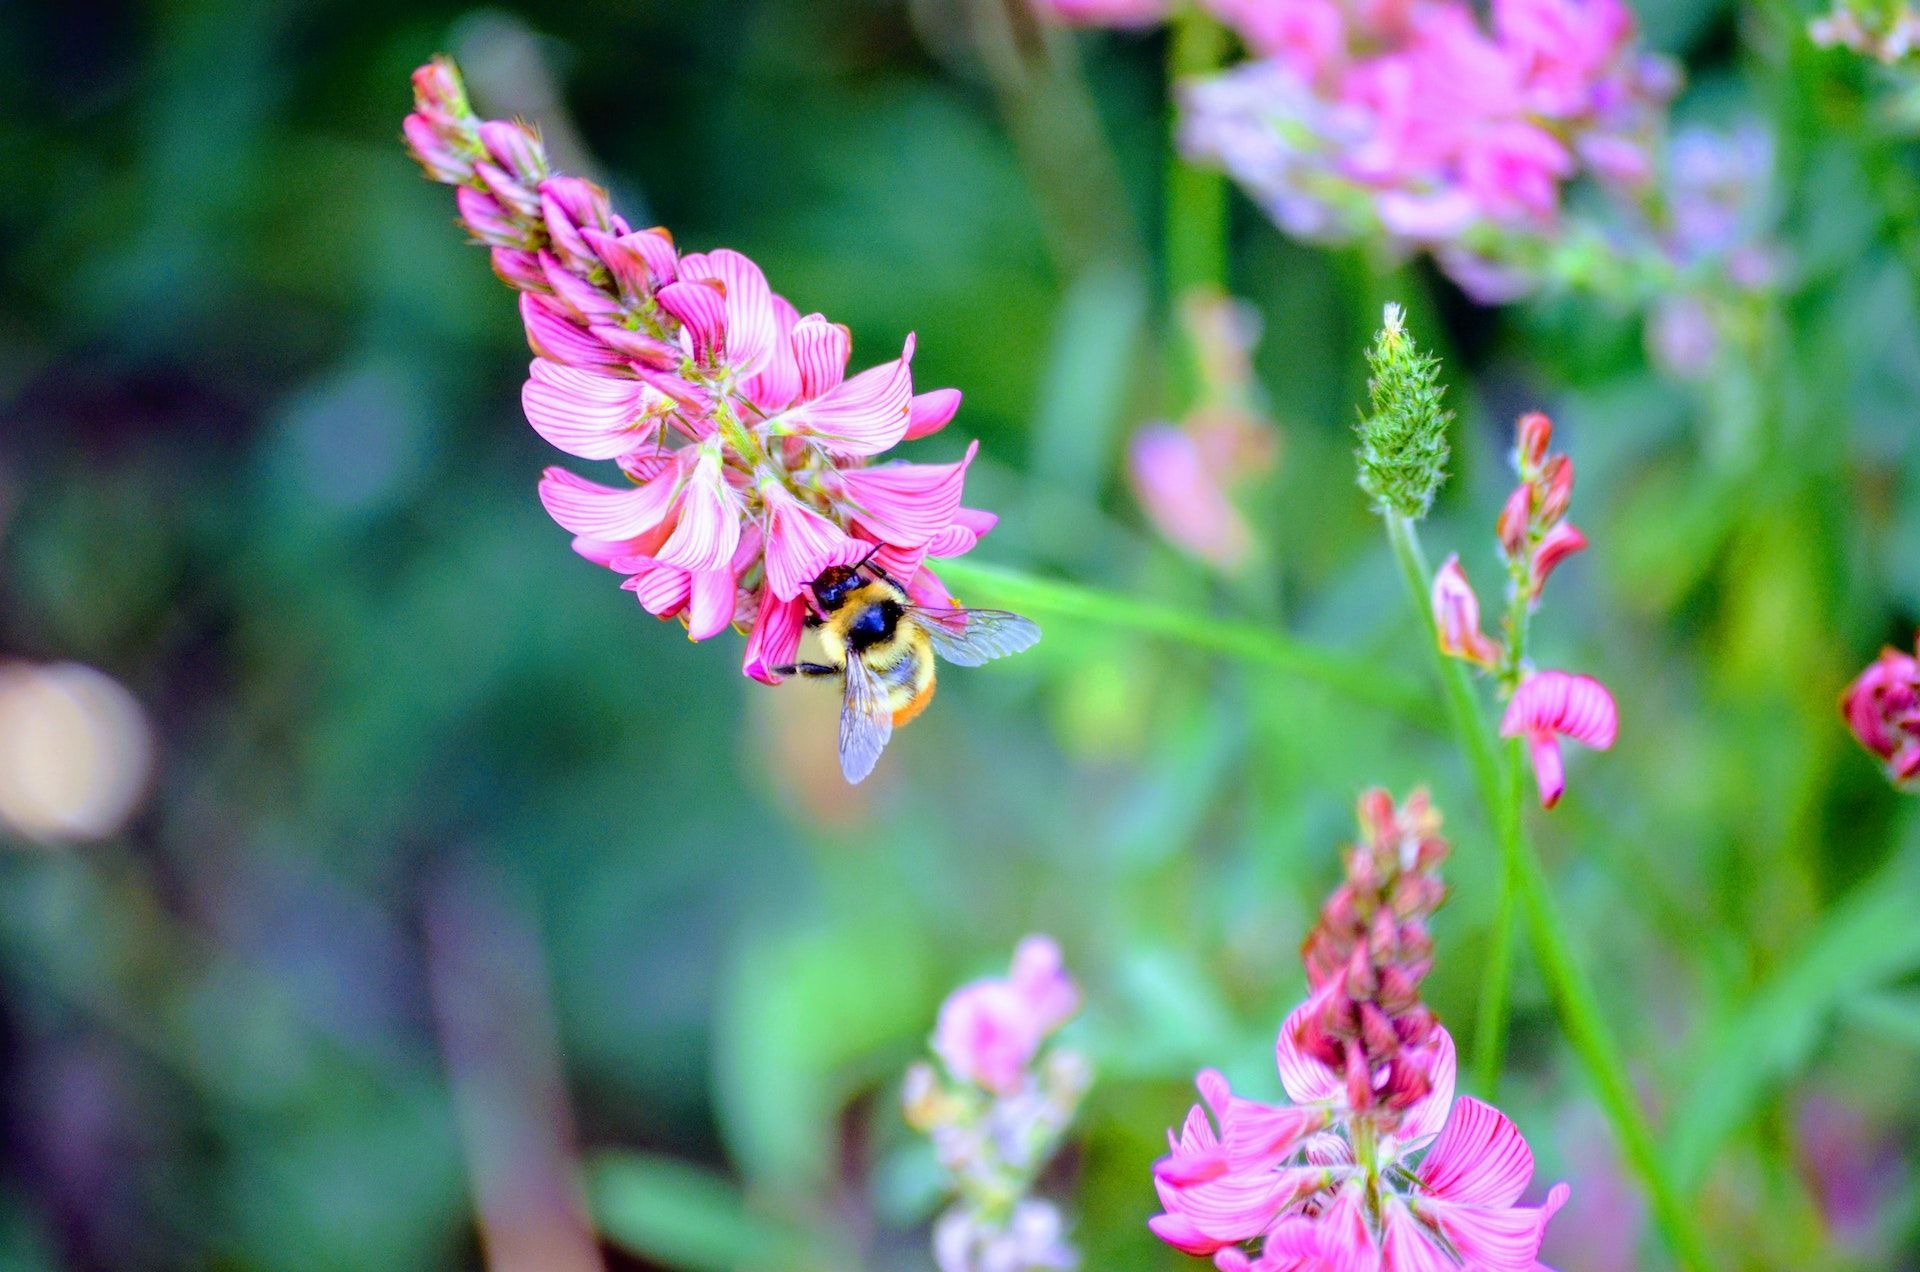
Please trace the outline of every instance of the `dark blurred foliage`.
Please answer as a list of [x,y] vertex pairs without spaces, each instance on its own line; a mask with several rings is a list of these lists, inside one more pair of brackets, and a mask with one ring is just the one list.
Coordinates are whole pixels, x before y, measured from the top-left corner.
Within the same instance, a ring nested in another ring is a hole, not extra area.
[[[1544,661],[1595,669],[1620,697],[1623,745],[1578,762],[1568,806],[1538,826],[1565,908],[1717,1246],[1740,1267],[1914,1266],[1915,1181],[1914,818],[1842,732],[1831,703],[1855,668],[1920,618],[1920,321],[1920,162],[1881,73],[1805,46],[1790,4],[1643,4],[1650,39],[1690,64],[1683,116],[1763,118],[1779,134],[1782,231],[1793,261],[1760,358],[1687,388],[1649,371],[1637,319],[1572,295],[1484,311],[1430,275],[1293,245],[1236,205],[1234,284],[1266,318],[1258,364],[1285,450],[1257,516],[1275,565],[1252,587],[1223,588],[1153,538],[1119,476],[1125,434],[1164,405],[1156,250],[1165,132],[1160,37],[1047,38],[981,0],[602,0],[477,12],[462,5],[189,0],[143,5],[12,2],[0,19],[0,656],[94,664],[132,689],[158,736],[158,772],[142,812],[103,843],[0,854],[5,1110],[0,1267],[430,1268],[587,1266],[578,1165],[622,1267],[922,1267],[933,1172],[895,1113],[897,1073],[920,1049],[941,994],[1035,928],[1058,935],[1094,1004],[1080,1028],[1103,1076],[1061,1177],[1091,1269],[1182,1266],[1148,1237],[1149,1166],[1205,1063],[1270,1096],[1272,1030],[1300,987],[1294,956],[1365,784],[1432,784],[1459,844],[1432,998],[1465,1037],[1491,908],[1491,847],[1445,740],[1273,674],[1066,621],[1017,665],[952,681],[857,793],[833,773],[830,694],[744,682],[733,638],[692,647],[571,553],[532,495],[548,453],[518,412],[526,351],[511,301],[398,146],[410,68],[437,50],[460,55],[482,111],[534,117],[568,166],[605,181],[630,219],[752,254],[782,293],[851,325],[862,366],[918,330],[917,382],[966,390],[960,422],[916,453],[941,459],[982,438],[970,500],[1003,514],[981,557],[1207,611],[1250,613],[1423,676],[1426,658],[1352,476],[1349,429],[1381,300],[1400,298],[1448,359],[1462,416],[1455,475],[1427,536],[1487,570],[1508,427],[1519,409],[1551,409],[1582,473],[1576,514],[1596,546],[1566,568],[1539,623]],[[1575,1182],[1562,1267],[1659,1266],[1544,996],[1523,966],[1505,1099],[1553,1177]]]

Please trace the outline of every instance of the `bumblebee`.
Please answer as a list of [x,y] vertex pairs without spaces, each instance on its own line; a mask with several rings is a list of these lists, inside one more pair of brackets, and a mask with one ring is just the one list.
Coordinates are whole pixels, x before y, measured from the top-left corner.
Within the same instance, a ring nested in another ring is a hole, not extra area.
[[1027,618],[1002,610],[926,607],[913,604],[901,585],[871,563],[871,555],[860,563],[828,567],[809,585],[819,612],[806,620],[817,634],[827,662],[802,662],[774,669],[780,674],[844,679],[844,697],[839,730],[839,751],[843,773],[855,785],[870,774],[894,730],[918,716],[930,702],[936,686],[935,655],[959,666],[974,666],[1024,650],[1040,639],[1040,629]]

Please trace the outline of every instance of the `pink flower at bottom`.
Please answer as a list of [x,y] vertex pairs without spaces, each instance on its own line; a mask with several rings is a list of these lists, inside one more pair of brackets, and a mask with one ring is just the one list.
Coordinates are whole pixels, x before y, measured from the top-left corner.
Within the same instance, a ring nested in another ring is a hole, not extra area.
[[[1410,1108],[1396,1132],[1355,1139],[1356,1115],[1342,1101],[1345,1080],[1290,1044],[1296,1023],[1311,1003],[1298,1008],[1281,1031],[1278,1052],[1281,1076],[1294,1105],[1271,1106],[1233,1096],[1222,1077],[1208,1070],[1198,1078],[1205,1105],[1194,1105],[1169,1157],[1156,1166],[1156,1186],[1166,1211],[1149,1222],[1156,1236],[1186,1253],[1213,1259],[1226,1272],[1532,1272],[1547,1223],[1569,1196],[1565,1184],[1555,1186],[1537,1208],[1518,1204],[1533,1178],[1533,1155],[1517,1127],[1495,1108],[1471,1097],[1455,1100],[1452,1041],[1439,1029],[1431,1095]],[[1380,1183],[1371,1196],[1363,1186],[1369,1177]],[[1238,1247],[1259,1240],[1257,1255]],[[1371,1162],[1359,1161],[1356,1151],[1370,1151]]]
[[1501,736],[1525,738],[1543,807],[1553,808],[1565,790],[1564,763],[1558,739],[1565,736],[1597,750],[1608,750],[1617,738],[1618,711],[1609,690],[1593,677],[1553,670],[1531,673],[1514,693],[1501,724]]

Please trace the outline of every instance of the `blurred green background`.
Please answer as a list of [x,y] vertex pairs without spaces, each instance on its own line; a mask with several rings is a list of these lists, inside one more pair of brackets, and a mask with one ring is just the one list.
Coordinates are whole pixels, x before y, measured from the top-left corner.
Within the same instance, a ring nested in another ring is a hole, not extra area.
[[[1150,1167],[1207,1063],[1270,1099],[1272,1033],[1301,988],[1296,954],[1365,785],[1433,786],[1457,845],[1430,998],[1465,1041],[1493,902],[1491,841],[1446,737],[1264,669],[1036,611],[1048,640],[1011,664],[948,678],[938,704],[855,792],[834,771],[830,691],[743,681],[734,637],[693,647],[572,554],[533,496],[547,452],[518,410],[527,353],[511,300],[398,145],[411,68],[437,50],[460,58],[481,112],[540,122],[562,166],[603,181],[634,224],[666,223],[685,248],[739,247],[798,305],[850,324],[864,366],[917,330],[916,383],[966,391],[959,421],[911,453],[942,461],[982,438],[968,501],[1003,515],[976,558],[1191,609],[1268,621],[1424,682],[1429,660],[1352,473],[1350,428],[1381,300],[1401,299],[1454,378],[1456,471],[1426,536],[1488,581],[1512,417],[1547,408],[1581,473],[1574,514],[1595,546],[1565,567],[1537,624],[1542,662],[1594,671],[1620,699],[1622,745],[1575,761],[1567,805],[1535,823],[1561,899],[1673,1159],[1728,1267],[1920,1267],[1920,990],[1920,822],[1840,728],[1834,697],[1883,641],[1908,642],[1919,613],[1920,157],[1897,77],[1806,45],[1795,6],[1676,0],[1640,5],[1649,41],[1689,66],[1681,118],[1759,121],[1776,136],[1779,235],[1791,264],[1767,311],[1768,354],[1683,386],[1650,371],[1638,317],[1572,294],[1477,309],[1431,271],[1290,244],[1235,197],[1233,285],[1265,318],[1256,366],[1280,434],[1280,462],[1248,505],[1265,548],[1256,578],[1226,585],[1157,539],[1124,482],[1125,438],[1168,402],[1159,225],[1166,146],[1162,36],[1045,36],[1000,0],[605,0],[495,8],[341,0],[12,1],[0,16],[0,605],[0,657],[19,670],[78,661],[126,686],[152,731],[154,773],[129,821],[88,843],[0,830],[1,1268],[923,1268],[936,1177],[897,1113],[897,1081],[953,983],[999,965],[1023,932],[1056,934],[1091,1001],[1074,1033],[1101,1071],[1076,1144],[1053,1175],[1091,1269],[1195,1266],[1152,1241]],[[1524,955],[1504,1103],[1572,1196],[1544,1255],[1563,1270],[1665,1266]],[[606,1237],[581,1236],[581,1178]]]

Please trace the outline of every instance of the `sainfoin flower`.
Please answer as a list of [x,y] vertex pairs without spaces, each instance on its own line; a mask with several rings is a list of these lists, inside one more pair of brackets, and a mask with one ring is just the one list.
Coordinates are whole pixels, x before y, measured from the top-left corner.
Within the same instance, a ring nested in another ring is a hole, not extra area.
[[1430,250],[1463,287],[1486,300],[1504,300],[1531,287],[1557,235],[1565,185],[1583,172],[1611,185],[1638,185],[1648,175],[1665,82],[1633,47],[1633,15],[1620,0],[1495,0],[1486,23],[1465,0],[1365,4],[1358,0],[1212,0],[1215,11],[1238,31],[1255,60],[1184,88],[1182,138],[1189,155],[1224,166],[1289,233],[1326,240],[1382,238],[1411,250]]
[[1553,808],[1565,790],[1565,772],[1560,740],[1563,736],[1598,750],[1610,749],[1616,738],[1618,721],[1616,705],[1607,688],[1593,677],[1548,669],[1527,675],[1511,698],[1501,724],[1501,736],[1525,739],[1543,807]]
[[1030,1194],[1088,1088],[1091,1072],[1079,1053],[1048,1041],[1079,1007],[1079,990],[1064,968],[1056,942],[1036,935],[1020,943],[1007,976],[976,980],[953,991],[941,1009],[932,1045],[940,1065],[916,1064],[905,1077],[904,1102],[908,1122],[931,1137],[954,1202],[934,1225],[933,1249],[940,1272],[1051,1272],[1079,1265],[1056,1206]]
[[794,658],[806,613],[805,588],[825,568],[871,558],[925,605],[953,603],[925,560],[964,554],[995,524],[995,516],[960,506],[965,473],[974,451],[948,464],[871,464],[899,442],[933,433],[953,418],[961,398],[955,389],[914,392],[911,335],[897,359],[849,376],[849,330],[776,294],[755,262],[729,249],[682,254],[664,229],[631,229],[592,182],[552,174],[538,135],[523,123],[479,120],[451,63],[440,58],[414,72],[416,108],[403,125],[406,144],[432,179],[456,186],[461,220],[476,241],[490,247],[496,273],[516,291],[533,358],[522,401],[530,425],[568,456],[618,465],[627,483],[617,487],[550,467],[539,485],[540,500],[583,557],[617,572],[648,613],[681,621],[694,641],[734,628],[746,633],[745,674],[771,684]]
[[1434,619],[1442,652],[1487,668],[1496,667],[1501,660],[1503,652],[1499,644],[1482,632],[1479,602],[1460,564],[1458,554],[1449,557],[1435,577],[1431,601]]
[[1888,648],[1853,681],[1841,698],[1841,714],[1857,740],[1879,760],[1890,781],[1903,790],[1920,789],[1920,660],[1900,650]]
[[1211,1257],[1224,1272],[1440,1272],[1532,1272],[1546,1223],[1568,1198],[1564,1184],[1554,1187],[1539,1206],[1519,1205],[1533,1177],[1532,1153],[1515,1125],[1495,1108],[1469,1097],[1454,1099],[1455,1044],[1419,999],[1419,986],[1432,962],[1426,920],[1445,895],[1436,870],[1448,851],[1436,815],[1420,793],[1398,809],[1384,792],[1374,791],[1361,800],[1361,842],[1347,855],[1347,882],[1329,899],[1304,949],[1310,996],[1281,1025],[1275,1058],[1289,1103],[1272,1105],[1235,1095],[1217,1072],[1199,1074],[1202,1103],[1195,1105],[1154,1173],[1164,1212],[1149,1222],[1156,1236],[1188,1254]]

